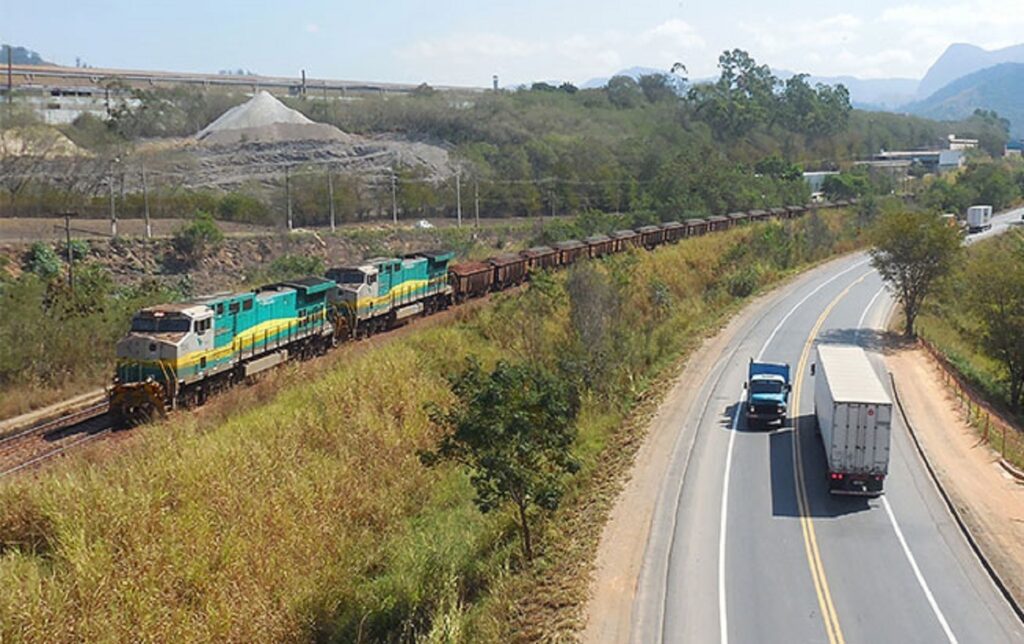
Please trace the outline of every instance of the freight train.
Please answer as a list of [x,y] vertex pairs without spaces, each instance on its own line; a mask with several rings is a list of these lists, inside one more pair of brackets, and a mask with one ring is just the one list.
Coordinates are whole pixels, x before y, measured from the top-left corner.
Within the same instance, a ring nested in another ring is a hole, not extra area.
[[[665,223],[531,248],[516,254],[505,254],[480,262],[453,263],[453,253],[446,251],[424,251],[397,258],[373,258],[356,265],[329,269],[323,277],[315,276],[264,286],[252,291],[202,297],[188,302],[159,305],[141,310],[133,317],[129,333],[117,343],[115,380],[108,390],[111,414],[118,425],[127,426],[165,414],[169,410],[203,404],[210,395],[285,362],[323,354],[338,343],[384,331],[414,317],[428,315],[458,303],[523,284],[533,272],[569,266],[577,262],[637,248],[653,249],[660,245],[729,228],[750,221],[797,218],[808,208],[796,206]],[[813,208],[848,206],[849,202],[815,204]]]

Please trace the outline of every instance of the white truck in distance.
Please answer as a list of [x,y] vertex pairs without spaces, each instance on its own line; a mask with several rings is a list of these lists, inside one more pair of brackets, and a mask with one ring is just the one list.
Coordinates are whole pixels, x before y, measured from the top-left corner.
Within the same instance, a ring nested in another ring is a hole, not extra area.
[[967,214],[967,224],[969,233],[977,233],[991,228],[991,222],[993,210],[992,206],[986,205],[977,205],[968,207]]
[[829,489],[832,494],[866,495],[875,496],[882,494],[884,479],[888,472],[892,413],[892,402],[861,347],[821,344],[817,348],[817,362],[810,368],[815,380],[814,396],[815,414],[820,435],[823,441],[827,460]]

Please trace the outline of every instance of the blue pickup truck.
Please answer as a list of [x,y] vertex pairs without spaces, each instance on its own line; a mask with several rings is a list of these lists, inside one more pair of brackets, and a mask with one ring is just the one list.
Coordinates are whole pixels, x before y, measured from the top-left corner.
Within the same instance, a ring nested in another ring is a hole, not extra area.
[[775,423],[784,424],[788,411],[788,400],[791,387],[790,380],[790,368],[788,364],[780,363],[759,362],[751,359],[749,364],[747,381],[744,387],[746,391],[746,414],[748,427],[753,429],[760,425]]

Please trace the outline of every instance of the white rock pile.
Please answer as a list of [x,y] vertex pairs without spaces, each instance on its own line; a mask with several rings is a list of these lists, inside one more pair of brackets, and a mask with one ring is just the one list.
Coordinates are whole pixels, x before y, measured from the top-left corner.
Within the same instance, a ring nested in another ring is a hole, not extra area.
[[351,142],[353,138],[334,126],[315,122],[299,112],[288,107],[268,92],[261,91],[248,101],[228,110],[198,133],[195,138],[204,143],[214,145],[228,145],[251,142],[258,143],[267,143],[301,141],[328,141]]

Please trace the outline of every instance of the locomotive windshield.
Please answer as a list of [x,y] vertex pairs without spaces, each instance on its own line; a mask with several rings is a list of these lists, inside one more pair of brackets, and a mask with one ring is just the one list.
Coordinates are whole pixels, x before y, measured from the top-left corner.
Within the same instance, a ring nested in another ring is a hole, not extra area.
[[185,317],[164,317],[138,316],[132,319],[131,331],[145,333],[182,333],[190,331],[191,327],[191,318]]

